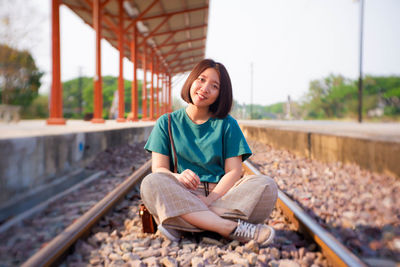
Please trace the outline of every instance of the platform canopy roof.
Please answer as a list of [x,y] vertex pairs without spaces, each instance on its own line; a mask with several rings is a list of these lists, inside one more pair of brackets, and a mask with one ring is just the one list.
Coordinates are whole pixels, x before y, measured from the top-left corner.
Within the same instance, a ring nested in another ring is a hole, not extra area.
[[[142,57],[144,49],[143,50],[145,40],[149,46],[153,48],[154,53],[157,53],[169,73],[173,75],[191,70],[193,66],[205,56],[205,47],[207,34],[208,14],[208,9],[209,5],[208,0],[101,0],[102,9],[102,37],[106,39],[112,46],[118,49],[119,31],[119,1],[123,1],[124,31],[124,56],[131,60],[131,42],[133,39],[133,25],[136,24],[139,35],[137,41],[139,54],[138,59]],[[93,6],[92,2],[97,0],[62,0],[62,3],[68,7],[81,18],[84,22],[93,27]],[[141,62],[137,65],[141,68]],[[149,54],[151,49],[147,49]]]

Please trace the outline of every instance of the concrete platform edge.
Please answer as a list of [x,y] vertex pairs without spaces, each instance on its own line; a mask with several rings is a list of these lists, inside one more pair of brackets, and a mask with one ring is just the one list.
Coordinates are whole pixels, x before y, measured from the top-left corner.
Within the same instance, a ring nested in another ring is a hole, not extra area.
[[0,139],[0,207],[17,199],[21,196],[28,194],[43,185],[48,184],[78,169],[83,168],[101,152],[110,147],[128,144],[132,144],[146,141],[154,125],[147,125],[149,126],[103,130],[98,131],[69,133],[4,139]]
[[372,171],[400,177],[400,166],[399,162],[400,154],[400,143],[396,142],[375,140],[370,140],[363,138],[350,137],[303,131],[276,129],[272,127],[253,126],[240,124],[244,134],[249,139],[258,141],[278,149],[286,149],[300,156],[325,162],[337,162],[357,164],[362,168]]

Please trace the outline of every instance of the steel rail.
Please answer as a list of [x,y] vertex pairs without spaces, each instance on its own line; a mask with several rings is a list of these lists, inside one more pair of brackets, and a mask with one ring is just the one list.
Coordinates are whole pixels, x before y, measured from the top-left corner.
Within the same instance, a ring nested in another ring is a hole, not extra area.
[[[334,266],[349,266],[353,267],[360,266],[368,266],[355,255],[334,237],[334,236],[324,229],[314,220],[296,203],[292,200],[284,193],[278,189],[278,196],[277,205],[289,219],[291,221],[296,225],[299,230],[307,235],[319,245],[323,253]],[[257,175],[261,174],[249,161],[245,161],[243,165],[249,171]]]
[[112,191],[108,195],[95,205],[75,222],[68,227],[47,244],[46,246],[33,255],[25,262],[20,266],[27,267],[35,267],[55,265],[74,243],[81,237],[90,230],[92,226],[96,223],[113,207],[141,180],[146,174],[150,172],[151,166],[151,160],[149,160]]

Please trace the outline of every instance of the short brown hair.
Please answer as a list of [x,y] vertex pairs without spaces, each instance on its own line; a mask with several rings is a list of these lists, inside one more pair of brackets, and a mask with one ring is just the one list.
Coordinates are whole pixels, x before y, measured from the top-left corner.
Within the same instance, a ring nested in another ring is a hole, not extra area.
[[230,78],[228,73],[224,65],[211,59],[205,59],[196,64],[196,65],[192,70],[184,84],[181,91],[181,96],[184,101],[188,103],[193,103],[190,94],[190,89],[193,83],[200,75],[204,71],[209,68],[215,69],[219,75],[220,82],[219,89],[219,95],[217,99],[209,108],[212,113],[214,117],[221,118],[225,118],[229,113],[231,109],[233,100],[232,93],[232,87]]

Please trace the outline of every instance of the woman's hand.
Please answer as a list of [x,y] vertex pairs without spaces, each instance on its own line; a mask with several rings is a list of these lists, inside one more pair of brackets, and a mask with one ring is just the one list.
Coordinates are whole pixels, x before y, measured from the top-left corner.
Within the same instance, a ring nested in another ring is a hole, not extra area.
[[200,183],[200,178],[194,172],[189,169],[186,169],[181,173],[177,175],[176,176],[178,181],[184,185],[187,188],[195,191]]

